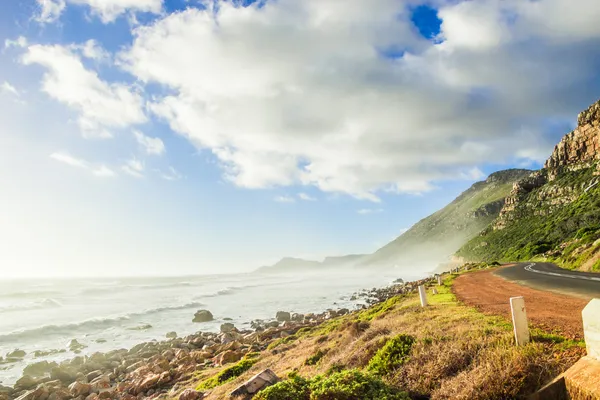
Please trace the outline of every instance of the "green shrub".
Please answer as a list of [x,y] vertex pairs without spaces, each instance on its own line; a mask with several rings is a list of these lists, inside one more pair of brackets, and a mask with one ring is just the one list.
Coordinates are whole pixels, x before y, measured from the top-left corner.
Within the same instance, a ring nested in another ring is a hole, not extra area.
[[379,375],[386,375],[390,373],[407,361],[412,346],[414,342],[414,338],[411,336],[402,334],[390,339],[384,345],[373,357],[368,364],[367,369]]
[[318,376],[310,383],[310,400],[402,400],[409,399],[406,393],[397,390],[387,385],[378,377],[355,370],[346,370],[332,375],[328,377]]
[[236,364],[223,370],[216,375],[206,380],[199,385],[198,384],[197,390],[211,389],[215,387],[223,384],[227,382],[236,378],[251,368],[258,360],[257,358],[248,358],[240,361]]
[[291,343],[299,338],[295,335],[289,335],[291,336],[284,337],[277,340],[273,342],[268,345],[267,350],[271,350],[281,345]]
[[325,374],[325,375],[329,375],[343,371],[346,368],[345,365],[344,365],[340,363],[334,363],[328,368]]
[[257,394],[253,399],[256,400],[310,400],[310,396],[309,381],[294,373],[289,376],[287,380],[279,382],[265,389]]
[[378,377],[355,370],[339,372],[327,377],[318,376],[311,380],[305,379],[294,373],[290,374],[289,378],[265,389],[257,394],[253,399],[258,400],[408,400],[409,398],[405,393],[387,385]]
[[304,364],[310,366],[315,365],[325,356],[326,352],[320,349],[316,352],[316,353],[306,359]]

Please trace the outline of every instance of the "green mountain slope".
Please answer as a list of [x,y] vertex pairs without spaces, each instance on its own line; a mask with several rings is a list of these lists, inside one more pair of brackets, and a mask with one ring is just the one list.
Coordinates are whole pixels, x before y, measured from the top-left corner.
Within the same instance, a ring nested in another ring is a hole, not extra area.
[[568,268],[578,268],[589,271],[600,270],[600,163],[600,104],[596,104],[580,114],[578,128],[566,135],[556,147],[542,170],[534,173],[517,184],[497,220],[485,232],[471,240],[458,251],[457,255],[471,261],[512,261],[536,259],[550,260]]
[[505,199],[511,191],[513,184],[533,172],[529,170],[512,169],[493,173],[484,181],[476,183],[448,205],[442,209],[418,222],[406,232],[393,241],[362,260],[361,264],[385,267],[396,265],[403,267],[418,264],[431,266],[446,260],[467,241],[475,236],[495,220],[504,205]]

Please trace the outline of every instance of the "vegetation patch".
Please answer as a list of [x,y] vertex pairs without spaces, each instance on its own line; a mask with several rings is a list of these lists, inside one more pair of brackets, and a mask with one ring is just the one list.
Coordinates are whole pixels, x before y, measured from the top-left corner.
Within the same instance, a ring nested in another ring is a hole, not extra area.
[[376,400],[408,400],[409,398],[407,394],[392,387],[383,382],[379,377],[354,369],[335,373],[329,376],[320,375],[310,380],[295,375],[260,392],[253,398],[257,400]]
[[283,338],[281,338],[273,342],[268,345],[267,350],[271,350],[276,348],[281,345],[285,344],[289,344],[293,342],[299,338],[295,335],[291,335]]
[[230,381],[236,378],[241,375],[252,367],[258,360],[258,358],[245,358],[234,365],[223,370],[216,375],[206,380],[197,386],[197,390],[204,390],[211,389]]
[[327,352],[328,351],[324,350],[319,349],[316,353],[311,356],[307,358],[304,364],[310,366],[315,365],[324,357]]
[[379,317],[385,314],[394,308],[403,298],[403,296],[394,296],[387,300],[378,304],[372,306],[367,309],[362,311],[358,313],[357,319],[360,321],[370,321]]
[[310,400],[310,381],[301,377],[294,373],[291,373],[288,379],[268,387],[260,392],[252,399],[257,400]]
[[415,340],[414,337],[408,335],[400,334],[388,340],[385,344],[375,355],[368,364],[367,369],[381,376],[387,375],[393,372],[408,360],[411,348]]

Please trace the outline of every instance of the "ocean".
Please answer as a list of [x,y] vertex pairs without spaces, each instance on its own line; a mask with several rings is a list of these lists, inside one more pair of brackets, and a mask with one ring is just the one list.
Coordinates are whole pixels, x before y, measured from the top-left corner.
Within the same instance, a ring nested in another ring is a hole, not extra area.
[[[239,328],[248,328],[252,319],[273,319],[277,310],[303,313],[324,311],[330,308],[357,308],[362,302],[350,300],[352,294],[358,290],[386,286],[399,277],[405,280],[421,279],[424,275],[408,276],[405,271],[384,271],[351,272],[323,274],[307,274],[303,276],[250,274],[172,277],[47,279],[43,280],[0,280],[0,358],[18,348],[28,353],[23,360],[15,363],[0,363],[0,384],[11,385],[22,375],[23,368],[30,363],[44,360],[57,361],[72,358],[76,355],[68,349],[68,343],[73,339],[86,346],[81,354],[131,347],[141,342],[153,340],[164,340],[167,332],[175,331],[180,337],[200,331],[217,331],[227,317]],[[192,323],[194,313],[200,309],[207,309],[213,313],[215,320],[207,323]],[[63,352],[35,358],[34,351],[63,350]]]

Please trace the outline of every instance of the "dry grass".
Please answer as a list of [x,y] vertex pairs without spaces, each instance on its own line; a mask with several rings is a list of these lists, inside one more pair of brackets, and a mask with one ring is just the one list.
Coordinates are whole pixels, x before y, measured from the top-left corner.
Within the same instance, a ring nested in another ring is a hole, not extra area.
[[[259,362],[237,379],[213,390],[208,399],[225,399],[227,393],[253,375],[265,368],[270,368],[282,378],[292,371],[309,378],[326,373],[331,367],[363,368],[389,338],[399,334],[408,334],[416,338],[407,362],[395,371],[389,371],[386,378],[389,383],[409,392],[413,398],[450,399],[492,399],[523,398],[572,365],[585,352],[580,343],[568,341],[560,337],[538,333],[536,342],[518,348],[514,346],[511,325],[501,317],[487,316],[458,303],[447,286],[439,289],[440,294],[429,297],[431,305],[425,309],[419,308],[416,295],[404,298],[376,315],[367,322],[357,313],[339,318],[312,331],[299,335],[298,339],[261,354]],[[320,351],[326,353],[313,365],[306,365],[306,360]],[[197,381],[189,384],[197,385]]]

